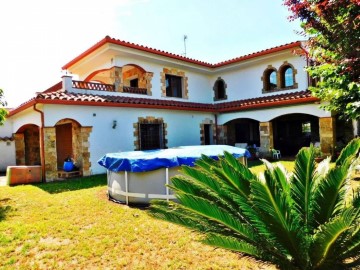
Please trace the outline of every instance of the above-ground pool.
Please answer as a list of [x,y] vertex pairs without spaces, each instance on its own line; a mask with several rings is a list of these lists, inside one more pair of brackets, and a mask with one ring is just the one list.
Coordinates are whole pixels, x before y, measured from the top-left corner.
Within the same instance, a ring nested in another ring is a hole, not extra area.
[[206,146],[183,146],[174,148],[166,149],[143,151],[136,151],[113,153],[108,153],[97,162],[101,165],[107,168],[107,174],[108,192],[109,198],[125,203],[148,203],[152,199],[175,199],[175,197],[166,185],[172,182],[169,178],[180,173],[178,168],[182,165],[194,166],[194,162],[203,154],[212,158],[216,159],[224,154],[224,150],[228,152],[245,164],[247,159],[250,155],[249,151],[241,148],[224,145],[208,145]]

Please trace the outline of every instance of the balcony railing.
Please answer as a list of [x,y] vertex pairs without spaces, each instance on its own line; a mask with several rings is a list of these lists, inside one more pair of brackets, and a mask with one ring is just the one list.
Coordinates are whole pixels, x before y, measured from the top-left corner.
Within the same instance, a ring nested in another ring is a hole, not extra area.
[[73,80],[72,82],[72,86],[73,88],[90,90],[105,91],[109,91],[114,92],[115,90],[115,89],[114,85],[108,84],[95,83],[91,82],[77,81]]
[[145,95],[147,94],[147,90],[146,88],[142,88],[132,87],[124,86],[123,88],[123,92],[126,93],[141,94]]

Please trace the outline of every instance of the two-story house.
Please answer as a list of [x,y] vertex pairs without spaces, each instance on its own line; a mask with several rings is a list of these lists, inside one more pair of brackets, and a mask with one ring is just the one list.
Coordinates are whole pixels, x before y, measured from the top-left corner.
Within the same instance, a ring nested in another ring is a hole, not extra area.
[[[10,149],[14,157],[0,162],[9,165],[42,165],[46,181],[56,180],[65,158],[69,156],[74,158],[83,175],[103,173],[105,169],[96,163],[99,158],[109,152],[165,148],[186,145],[247,143],[251,145],[256,144],[264,153],[272,147],[281,150],[283,155],[294,155],[303,146],[309,146],[310,142],[320,142],[323,152],[330,154],[334,149],[337,137],[352,135],[351,126],[339,122],[332,114],[319,108],[320,100],[311,96],[307,90],[310,80],[304,68],[307,64],[306,57],[293,53],[302,49],[301,42],[294,42],[215,64],[208,63],[123,41],[107,36],[62,67],[65,73],[61,81],[11,111],[4,127],[0,127],[0,136],[6,145],[0,147]],[[337,135],[335,127],[337,123],[339,127]]]

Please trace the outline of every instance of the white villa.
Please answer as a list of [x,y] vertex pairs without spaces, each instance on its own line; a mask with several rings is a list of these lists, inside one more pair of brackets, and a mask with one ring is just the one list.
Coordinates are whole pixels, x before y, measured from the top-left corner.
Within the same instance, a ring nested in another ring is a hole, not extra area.
[[352,125],[339,121],[335,115],[319,108],[320,100],[311,96],[307,90],[312,81],[304,70],[308,60],[305,55],[300,56],[294,52],[303,50],[301,42],[295,42],[268,49],[215,64],[210,64],[159,50],[123,41],[107,36],[61,68],[69,74],[76,74],[79,79],[75,81],[71,75],[64,75],[61,81],[9,112],[5,125],[0,127],[0,171],[4,171],[8,165],[41,165],[46,182],[58,179],[65,158],[71,155],[77,163],[82,175],[98,174],[106,172],[96,161],[105,154],[111,152],[165,148],[187,145],[228,144],[245,143],[258,146],[265,155],[272,148],[279,149],[283,156],[296,154],[300,148],[314,142],[320,142],[323,153],[332,154],[338,140],[348,141],[354,136]]

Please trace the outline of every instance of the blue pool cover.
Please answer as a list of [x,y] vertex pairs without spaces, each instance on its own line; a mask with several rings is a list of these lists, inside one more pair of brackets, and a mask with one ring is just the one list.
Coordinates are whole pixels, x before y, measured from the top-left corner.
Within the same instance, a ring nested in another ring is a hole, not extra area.
[[225,151],[231,153],[236,158],[245,157],[250,158],[249,150],[226,145],[208,145],[206,146],[183,146],[174,148],[143,151],[136,151],[113,153],[108,153],[97,161],[102,166],[114,172],[124,171],[133,172],[143,172],[150,171],[161,168],[169,168],[183,165],[194,166],[195,161],[200,158],[202,154],[203,154],[217,160],[219,156],[223,156]]

